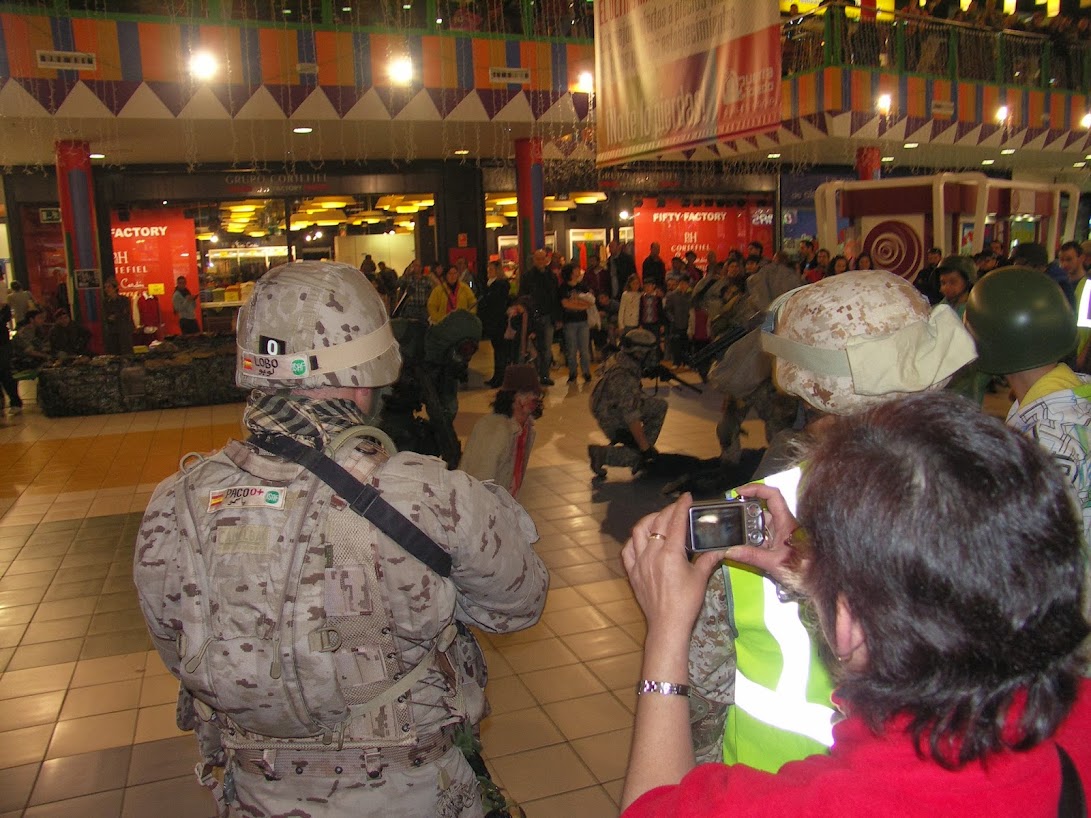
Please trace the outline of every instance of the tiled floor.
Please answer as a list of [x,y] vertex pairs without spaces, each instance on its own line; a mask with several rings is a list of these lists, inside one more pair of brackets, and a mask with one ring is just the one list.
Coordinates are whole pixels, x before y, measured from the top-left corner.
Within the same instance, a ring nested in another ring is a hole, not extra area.
[[[30,403],[24,415],[0,421],[0,818],[203,818],[212,814],[211,802],[194,780],[195,740],[174,727],[175,684],[148,643],[130,580],[134,533],[150,492],[186,452],[209,450],[240,434],[240,405],[71,419],[47,420]],[[529,630],[505,636],[485,636],[493,714],[482,724],[483,744],[494,776],[533,818],[616,816],[631,727],[644,623],[618,561],[621,545],[636,518],[664,504],[659,481],[635,480],[616,468],[603,486],[591,485],[585,446],[602,440],[586,408],[591,387],[559,384],[550,390],[521,499],[542,535],[536,547],[551,571],[551,588],[542,622]],[[720,399],[711,390],[700,396],[665,388],[671,406],[658,448],[710,458],[718,452],[714,429]],[[493,396],[481,387],[486,347],[475,361],[469,389],[462,393],[458,429],[464,439]],[[750,422],[746,446],[764,446],[760,424]]]
[[[0,818],[146,818],[204,818],[214,812],[204,790],[194,782],[195,741],[174,727],[175,684],[149,645],[130,580],[134,533],[150,493],[186,452],[209,450],[240,434],[240,405],[69,419],[47,420],[30,402],[23,415],[0,420]],[[625,470],[612,470],[609,482],[593,488],[586,460],[586,444],[601,440],[586,407],[591,387],[558,384],[548,394],[529,473],[520,496],[542,535],[536,547],[553,575],[546,610],[539,625],[518,634],[482,637],[488,656],[493,713],[482,725],[484,748],[495,777],[533,818],[615,816],[629,740],[644,624],[618,560],[621,544],[635,519],[663,502],[656,483],[633,482]],[[717,452],[714,428],[719,398],[661,390],[672,403],[659,448],[709,457]],[[464,440],[494,394],[482,388],[487,347],[474,363],[469,390],[462,392],[458,429]]]

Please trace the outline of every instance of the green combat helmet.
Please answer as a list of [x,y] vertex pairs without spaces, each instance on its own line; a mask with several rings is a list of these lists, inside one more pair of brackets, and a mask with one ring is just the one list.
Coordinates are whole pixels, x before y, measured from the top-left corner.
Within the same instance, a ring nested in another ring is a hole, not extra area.
[[970,257],[958,255],[951,255],[943,259],[937,268],[937,276],[944,272],[949,272],[953,271],[961,273],[965,279],[968,287],[972,287],[976,282],[978,278],[976,265]]
[[979,370],[989,374],[1011,374],[1055,363],[1067,356],[1075,348],[1077,337],[1075,315],[1064,294],[1055,282],[1044,274],[1029,268],[1012,266],[996,270],[983,277],[970,292],[963,321],[977,344]]
[[381,299],[364,274],[350,264],[322,261],[299,261],[278,266],[259,279],[247,304],[240,311],[237,328],[236,384],[241,387],[314,389],[324,387],[381,387],[396,381],[401,365],[401,355]]

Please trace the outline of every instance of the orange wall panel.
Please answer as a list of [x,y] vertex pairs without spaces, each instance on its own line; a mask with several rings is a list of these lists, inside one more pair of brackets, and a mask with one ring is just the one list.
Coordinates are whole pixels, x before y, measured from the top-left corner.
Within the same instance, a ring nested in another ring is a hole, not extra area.
[[343,86],[352,86],[355,82],[353,69],[354,65],[353,42],[351,34],[346,32],[315,31],[315,47],[318,66],[318,81],[320,85]]
[[74,46],[77,51],[93,52],[96,56],[97,69],[93,72],[81,71],[80,78],[102,80],[121,80],[120,56],[116,25],[113,21],[96,20],[85,18],[73,18],[71,22],[73,33]]
[[142,73],[144,81],[176,82],[182,80],[182,73],[180,60],[181,50],[181,29],[177,27],[148,23],[138,23],[138,33],[140,45]]

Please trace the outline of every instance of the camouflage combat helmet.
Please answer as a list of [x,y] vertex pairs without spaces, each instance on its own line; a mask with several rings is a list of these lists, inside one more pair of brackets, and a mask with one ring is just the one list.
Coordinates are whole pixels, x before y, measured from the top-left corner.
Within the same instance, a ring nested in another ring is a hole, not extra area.
[[977,267],[971,258],[967,256],[955,255],[951,255],[943,259],[938,266],[936,272],[937,276],[943,273],[952,271],[961,273],[966,281],[968,286],[972,287],[977,280]]
[[907,280],[886,271],[851,271],[787,293],[771,305],[762,334],[762,347],[775,357],[774,375],[778,386],[822,411],[842,416],[902,395],[945,386],[951,375],[974,358],[973,343],[949,305],[932,307]]
[[299,261],[276,267],[258,281],[247,304],[240,311],[237,328],[236,383],[241,387],[303,388],[338,387],[381,387],[397,380],[402,360],[383,302],[363,273],[348,264],[323,261]]
[[657,346],[657,340],[654,334],[648,330],[640,328],[633,328],[624,333],[621,339],[621,345],[623,349],[646,348]]
[[978,365],[982,372],[992,374],[1011,374],[1058,362],[1074,349],[1077,341],[1077,327],[1075,314],[1060,287],[1046,275],[1026,267],[1009,266],[993,271],[982,278],[971,292],[966,307],[964,322],[976,342],[979,355]]

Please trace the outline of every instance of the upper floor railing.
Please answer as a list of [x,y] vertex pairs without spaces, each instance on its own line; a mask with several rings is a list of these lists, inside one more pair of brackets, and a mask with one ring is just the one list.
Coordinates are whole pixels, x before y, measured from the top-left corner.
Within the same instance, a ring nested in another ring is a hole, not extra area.
[[96,16],[108,18],[170,19],[182,23],[213,24],[236,22],[278,23],[288,27],[303,26],[335,29],[360,28],[423,33],[446,31],[464,31],[476,34],[589,41],[593,32],[593,3],[589,0],[8,0],[0,3],[0,11],[34,12],[57,16]]
[[872,14],[869,20],[861,14],[847,15],[845,6],[834,2],[816,13],[786,19],[782,27],[783,71],[786,76],[830,66],[879,69],[897,74],[907,73],[958,81],[974,81],[1028,87],[1037,89],[1087,92],[1091,85],[1091,41],[1082,38],[1076,29],[1053,25],[1046,34],[1035,33],[897,13]]

